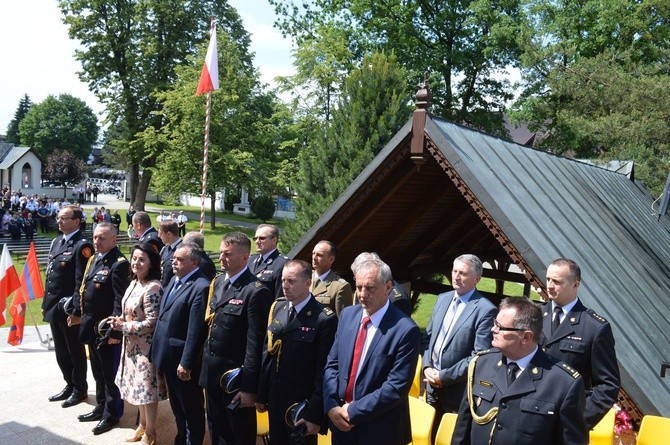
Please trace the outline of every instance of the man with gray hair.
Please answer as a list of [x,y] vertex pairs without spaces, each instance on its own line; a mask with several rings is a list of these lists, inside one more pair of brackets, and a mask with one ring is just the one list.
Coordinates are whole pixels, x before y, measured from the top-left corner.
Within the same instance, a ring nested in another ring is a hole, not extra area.
[[135,233],[140,243],[150,243],[157,253],[159,254],[164,245],[160,238],[156,229],[152,227],[149,215],[143,211],[137,211],[132,218],[132,225]]
[[426,335],[424,339],[423,372],[427,386],[427,401],[437,410],[432,433],[434,438],[443,414],[449,412],[453,413],[457,411],[466,389],[465,382],[468,364],[474,355],[479,351],[491,348],[491,328],[497,311],[494,305],[475,289],[482,275],[483,267],[479,258],[470,254],[464,254],[454,259],[451,277],[453,290],[439,295],[426,330]]
[[510,297],[503,300],[492,329],[494,349],[481,352],[470,361],[467,378],[467,395],[461,403],[451,445],[485,444],[498,445],[506,444],[525,445],[585,445],[590,440],[584,418],[585,395],[583,379],[578,372],[565,363],[559,362],[541,350],[538,345],[542,329],[542,312],[539,306],[524,297]]
[[186,234],[183,238],[183,243],[193,243],[199,246],[203,251],[202,260],[201,258],[200,268],[203,273],[210,281],[214,279],[217,272],[215,264],[209,256],[204,250],[204,235],[198,231],[191,231]]
[[412,441],[410,422],[408,395],[416,367],[420,344],[420,331],[415,322],[390,303],[388,296],[392,286],[391,269],[378,258],[371,258],[362,262],[355,273],[356,290],[360,304],[342,309],[334,344],[329,353],[324,374],[324,409],[329,418],[333,445],[378,443],[388,445],[404,445]]
[[[392,279],[392,287],[389,293],[389,298],[392,304],[394,305],[404,313],[410,317],[412,313],[412,305],[409,296],[401,284]],[[371,252],[361,252],[355,259],[351,266],[352,273],[355,275],[357,269],[363,262],[369,259],[380,259],[377,253]],[[354,302],[358,302],[356,294],[354,295]]]

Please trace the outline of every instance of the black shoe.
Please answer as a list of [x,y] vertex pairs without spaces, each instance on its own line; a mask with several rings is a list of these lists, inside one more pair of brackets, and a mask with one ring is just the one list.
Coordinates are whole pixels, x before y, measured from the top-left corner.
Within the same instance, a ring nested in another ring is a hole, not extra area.
[[119,423],[118,419],[111,418],[107,418],[101,420],[92,430],[93,434],[96,435],[102,434],[111,430],[115,426]]
[[102,411],[94,410],[92,412],[85,414],[79,415],[78,418],[79,421],[82,422],[98,421],[102,419],[103,414]]
[[62,401],[68,399],[71,395],[73,391],[73,387],[69,386],[66,386],[63,390],[56,394],[49,397],[48,400],[52,402],[57,401]]
[[80,393],[76,391],[73,391],[69,398],[68,398],[63,402],[61,406],[65,408],[71,407],[76,405],[87,399],[87,394],[85,393]]

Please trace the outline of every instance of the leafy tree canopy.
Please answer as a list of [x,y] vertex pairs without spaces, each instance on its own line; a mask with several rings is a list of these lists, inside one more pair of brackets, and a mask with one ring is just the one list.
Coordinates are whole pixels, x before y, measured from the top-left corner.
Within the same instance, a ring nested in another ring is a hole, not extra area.
[[66,183],[73,184],[79,183],[82,180],[85,169],[85,165],[83,161],[68,150],[57,150],[47,156],[46,161],[43,165],[42,173],[43,179],[63,185],[63,195],[65,198],[66,192]]
[[80,159],[87,160],[97,140],[99,130],[96,116],[84,101],[68,94],[62,94],[57,97],[50,95],[44,101],[32,106],[21,121],[19,128],[21,144],[33,148],[44,160],[56,150],[67,150]]

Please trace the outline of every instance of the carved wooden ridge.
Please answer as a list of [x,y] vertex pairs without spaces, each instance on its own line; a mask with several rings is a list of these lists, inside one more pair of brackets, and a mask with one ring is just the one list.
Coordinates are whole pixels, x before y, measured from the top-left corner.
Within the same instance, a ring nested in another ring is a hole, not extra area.
[[529,266],[517,249],[463,180],[453,167],[447,160],[431,139],[427,136],[425,145],[430,154],[444,171],[479,217],[513,262],[519,265],[527,279],[536,287],[540,288],[543,287],[542,281],[539,277]]

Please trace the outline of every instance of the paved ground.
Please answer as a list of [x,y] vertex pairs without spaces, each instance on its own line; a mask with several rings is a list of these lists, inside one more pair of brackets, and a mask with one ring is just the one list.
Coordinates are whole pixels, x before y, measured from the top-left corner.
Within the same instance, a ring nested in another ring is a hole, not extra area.
[[[0,328],[0,368],[2,375],[0,382],[0,445],[70,445],[81,444],[118,445],[134,431],[137,408],[126,403],[125,412],[119,427],[99,436],[94,436],[91,431],[96,422],[79,422],[76,416],[92,411],[95,401],[94,395],[95,385],[89,366],[89,396],[87,401],[76,406],[65,409],[60,406],[60,402],[49,402],[47,397],[61,390],[64,383],[56,362],[54,351],[42,346],[34,326],[26,326],[23,344],[14,348],[6,343],[8,328]],[[157,440],[158,444],[172,444],[175,433],[174,422],[168,401],[159,404],[159,428]],[[42,338],[50,334],[49,326],[39,326]]]

